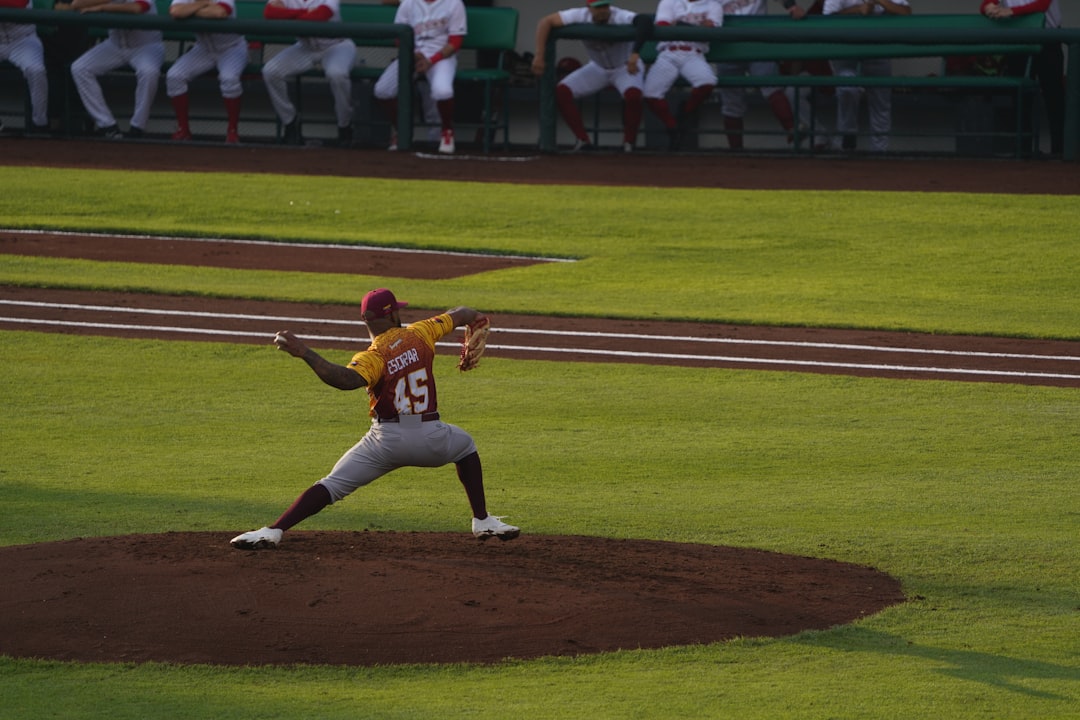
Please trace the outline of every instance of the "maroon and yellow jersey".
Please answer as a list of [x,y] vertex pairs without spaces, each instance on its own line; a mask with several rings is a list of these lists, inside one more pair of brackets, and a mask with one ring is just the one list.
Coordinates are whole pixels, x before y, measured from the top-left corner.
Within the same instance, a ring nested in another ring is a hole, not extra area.
[[371,417],[390,418],[406,414],[420,415],[437,411],[437,398],[433,369],[436,342],[454,330],[453,320],[447,312],[435,317],[414,323],[406,327],[387,330],[374,339],[369,348],[354,355],[348,366],[364,378],[370,402]]

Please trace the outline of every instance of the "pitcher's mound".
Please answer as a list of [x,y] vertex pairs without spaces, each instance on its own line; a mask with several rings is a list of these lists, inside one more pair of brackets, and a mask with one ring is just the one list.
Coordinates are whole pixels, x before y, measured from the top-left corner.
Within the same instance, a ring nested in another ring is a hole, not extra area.
[[230,533],[176,533],[83,539],[0,548],[4,592],[0,596],[0,655],[83,661],[165,662],[243,665],[306,663],[344,665],[473,662],[717,642],[739,636],[780,636],[847,623],[905,600],[898,581],[874,569],[839,562],[737,548],[594,537],[521,535],[516,541],[479,543],[466,533],[335,532],[292,531],[277,550],[244,553],[229,546]]

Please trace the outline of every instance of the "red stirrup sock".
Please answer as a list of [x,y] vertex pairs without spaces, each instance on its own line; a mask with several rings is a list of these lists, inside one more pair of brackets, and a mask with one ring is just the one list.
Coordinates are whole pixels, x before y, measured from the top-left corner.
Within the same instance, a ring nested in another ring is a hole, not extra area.
[[185,93],[170,98],[171,103],[177,120],[177,127],[178,131],[186,134],[190,133],[189,124],[189,95]]
[[576,138],[585,142],[589,142],[588,135],[572,92],[567,86],[561,84],[556,87],[555,93],[557,106],[562,117]]
[[623,115],[624,129],[624,142],[635,145],[643,113],[643,92],[637,88],[630,88],[624,95],[624,111]]
[[794,127],[794,117],[792,108],[786,94],[783,90],[778,90],[768,97],[768,101],[774,114],[779,121],[784,130],[791,131]]
[[330,493],[322,484],[316,483],[303,492],[293,503],[270,527],[283,530],[287,530],[309,517],[316,514],[332,502]]
[[487,517],[486,503],[481,462],[478,453],[474,452],[456,463],[457,474],[466,492],[474,517],[482,519]]

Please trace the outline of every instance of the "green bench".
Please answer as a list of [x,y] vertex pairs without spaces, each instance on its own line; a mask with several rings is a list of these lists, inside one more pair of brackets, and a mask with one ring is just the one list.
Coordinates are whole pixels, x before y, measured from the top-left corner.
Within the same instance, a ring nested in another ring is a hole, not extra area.
[[[726,17],[723,28],[657,27],[654,32],[655,39],[642,48],[641,57],[647,65],[655,60],[657,42],[668,40],[709,40],[708,59],[712,62],[732,62],[882,58],[943,58],[954,55],[1015,54],[1030,56],[1040,51],[1037,43],[1013,42],[1004,37],[1000,42],[963,42],[964,36],[975,37],[973,31],[996,34],[1043,28],[1044,18],[1040,12],[1001,22],[973,13],[969,15],[921,15],[878,17],[812,16],[796,22],[783,15]],[[1010,93],[1016,100],[1017,121],[1016,152],[1021,155],[1024,141],[1019,120],[1029,96],[1038,91],[1037,83],[1028,75],[1017,77],[957,76],[940,75],[842,78],[810,75],[728,76],[717,79],[720,87],[806,87],[811,89],[842,86],[881,87],[915,91],[966,90],[989,93]],[[554,41],[587,37],[632,38],[634,30],[606,28],[597,33],[587,25],[557,29],[549,40],[548,73],[542,81],[552,92],[555,81],[553,69]],[[553,103],[542,96],[548,88],[542,86],[541,149],[554,152],[555,118]],[[891,39],[873,43],[874,35],[884,33]],[[897,42],[896,36],[909,36],[913,41]],[[593,133],[616,129],[594,126]],[[938,40],[945,33],[950,37],[949,43]],[[718,129],[698,132],[724,132]]]

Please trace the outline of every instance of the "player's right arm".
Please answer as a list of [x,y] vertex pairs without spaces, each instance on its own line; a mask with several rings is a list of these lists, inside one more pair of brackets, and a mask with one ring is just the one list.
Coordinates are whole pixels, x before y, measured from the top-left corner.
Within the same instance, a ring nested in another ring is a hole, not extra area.
[[552,29],[565,26],[560,14],[557,12],[546,16],[540,20],[537,26],[536,37],[536,49],[532,65],[532,70],[533,74],[538,76],[543,75],[546,66],[545,59],[545,51],[548,38]]
[[366,386],[366,381],[359,373],[347,367],[330,362],[310,348],[290,331],[285,330],[278,333],[275,337],[275,345],[281,350],[295,357],[302,358],[321,380],[332,387],[343,390],[354,390]]

